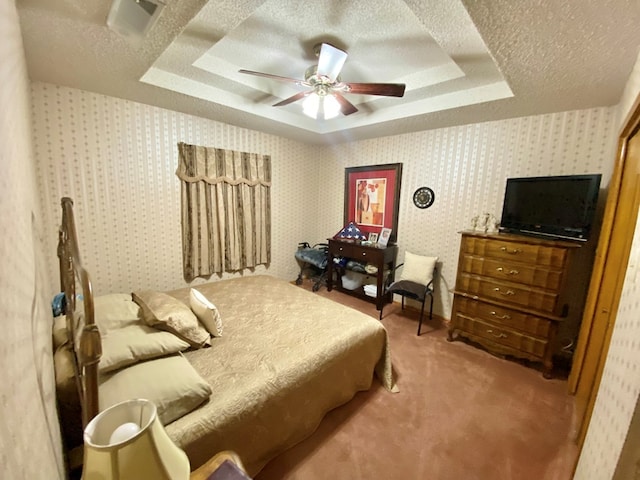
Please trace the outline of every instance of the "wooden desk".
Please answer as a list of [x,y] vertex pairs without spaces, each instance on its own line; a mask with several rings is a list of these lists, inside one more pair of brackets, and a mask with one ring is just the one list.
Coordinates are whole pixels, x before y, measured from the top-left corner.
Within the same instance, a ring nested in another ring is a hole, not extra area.
[[217,454],[190,475],[190,480],[250,480],[250,477],[244,473],[242,463],[238,455],[231,451],[222,451]]
[[[336,284],[336,290],[365,299],[376,304],[376,309],[380,311],[385,303],[389,303],[391,299],[389,295],[381,295],[385,279],[385,271],[393,273],[398,247],[395,245],[384,247],[378,247],[374,245],[369,246],[348,242],[341,241],[332,239],[328,239],[329,248],[328,252],[327,287],[328,291],[331,291],[333,287],[333,272],[337,270],[338,276]],[[334,264],[334,257],[344,257],[368,264],[376,266],[378,270],[376,274],[371,274],[377,277],[376,281],[378,296],[375,298],[365,295],[362,286],[354,290],[345,289],[342,285],[341,276],[345,269]]]

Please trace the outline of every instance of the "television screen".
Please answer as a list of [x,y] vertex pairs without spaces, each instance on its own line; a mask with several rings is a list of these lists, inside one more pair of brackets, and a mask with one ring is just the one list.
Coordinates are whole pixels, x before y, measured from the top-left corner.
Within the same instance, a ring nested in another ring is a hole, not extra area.
[[515,178],[508,178],[500,227],[501,231],[584,241],[588,240],[595,213],[601,178],[600,174]]

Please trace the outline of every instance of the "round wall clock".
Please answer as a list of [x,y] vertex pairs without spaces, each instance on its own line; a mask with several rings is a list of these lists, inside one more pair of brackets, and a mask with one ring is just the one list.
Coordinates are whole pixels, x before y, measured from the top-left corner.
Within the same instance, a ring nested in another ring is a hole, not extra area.
[[432,189],[428,187],[419,187],[414,193],[413,197],[413,201],[416,207],[423,209],[430,207],[433,203],[435,199],[435,195]]

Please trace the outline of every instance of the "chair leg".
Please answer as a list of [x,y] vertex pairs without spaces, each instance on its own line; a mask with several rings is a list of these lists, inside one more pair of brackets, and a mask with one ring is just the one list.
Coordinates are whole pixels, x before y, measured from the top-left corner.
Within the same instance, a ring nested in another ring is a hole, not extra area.
[[424,309],[426,297],[422,300],[422,304],[420,316],[418,330],[417,335],[420,336],[421,332],[421,328],[423,320]]
[[384,303],[381,307],[379,315],[379,320],[381,321],[383,313]]
[[429,317],[431,321],[432,319],[433,301],[434,301],[433,296],[433,295],[434,294],[430,294],[430,308]]

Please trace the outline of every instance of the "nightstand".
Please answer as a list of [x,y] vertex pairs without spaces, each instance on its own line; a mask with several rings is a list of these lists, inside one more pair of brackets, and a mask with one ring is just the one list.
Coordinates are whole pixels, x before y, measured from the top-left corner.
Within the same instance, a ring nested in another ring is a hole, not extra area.
[[190,480],[251,480],[249,476],[244,472],[241,460],[236,453],[229,451],[222,451],[217,454],[190,475]]

